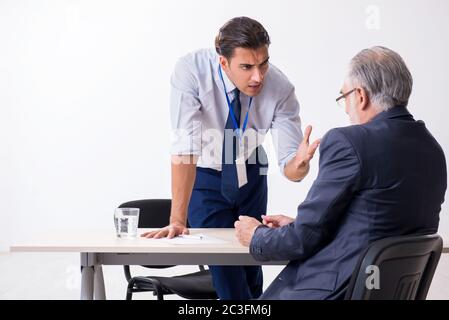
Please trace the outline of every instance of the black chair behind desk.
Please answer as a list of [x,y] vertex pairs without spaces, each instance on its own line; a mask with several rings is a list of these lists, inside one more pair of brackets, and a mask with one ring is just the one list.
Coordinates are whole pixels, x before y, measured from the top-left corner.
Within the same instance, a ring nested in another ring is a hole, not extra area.
[[[156,295],[158,300],[164,300],[164,295],[175,294],[187,299],[219,299],[212,284],[212,278],[210,272],[200,265],[199,267],[200,271],[183,275],[170,277],[152,276],[141,276],[131,277],[130,266],[126,265],[124,267],[125,276],[128,282],[126,297],[127,300],[131,300],[134,292],[152,292]],[[127,202],[120,205],[119,208],[130,207],[140,209],[138,228],[160,228],[168,225],[170,215],[171,203],[171,199],[148,199],[146,200],[139,200]],[[173,266],[142,266],[148,268],[158,268],[156,269],[175,267]]]
[[[443,243],[442,239],[438,234],[432,235],[416,235],[402,236],[382,239],[372,243],[361,257],[349,283],[348,289],[346,293],[345,299],[350,300],[425,300],[441,254]],[[372,281],[376,275],[379,277],[378,288],[376,288],[376,281]],[[378,267],[378,273],[374,270]]]

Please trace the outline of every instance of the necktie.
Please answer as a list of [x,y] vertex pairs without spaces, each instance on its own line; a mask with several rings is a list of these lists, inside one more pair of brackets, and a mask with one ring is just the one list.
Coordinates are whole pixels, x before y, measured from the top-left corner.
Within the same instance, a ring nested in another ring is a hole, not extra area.
[[[235,129],[231,113],[229,112],[225,127],[224,134],[222,154],[222,161],[221,190],[222,194],[228,201],[233,202],[237,200],[239,190],[236,165],[235,160],[236,160],[237,152],[238,137],[235,133]],[[241,105],[240,100],[240,91],[236,88],[234,91],[234,98],[231,104],[233,112],[235,116],[237,124],[240,128]]]

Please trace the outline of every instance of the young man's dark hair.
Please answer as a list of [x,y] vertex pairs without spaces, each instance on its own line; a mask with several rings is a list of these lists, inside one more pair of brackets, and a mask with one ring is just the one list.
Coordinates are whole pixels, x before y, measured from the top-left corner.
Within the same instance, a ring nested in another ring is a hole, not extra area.
[[270,38],[264,27],[257,21],[247,17],[237,17],[230,20],[221,27],[215,41],[215,46],[217,53],[229,59],[233,56],[234,49],[238,47],[252,49],[257,49],[264,45],[270,45]]

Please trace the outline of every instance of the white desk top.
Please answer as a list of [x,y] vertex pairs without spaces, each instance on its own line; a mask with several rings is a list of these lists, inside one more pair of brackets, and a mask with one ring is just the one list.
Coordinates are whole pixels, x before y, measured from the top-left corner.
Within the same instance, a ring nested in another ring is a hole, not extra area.
[[[10,252],[103,252],[126,253],[249,253],[249,249],[241,245],[236,239],[233,228],[225,229],[211,229],[190,229],[190,234],[202,234],[221,239],[227,242],[222,244],[182,245],[172,244],[160,242],[154,242],[150,239],[143,238],[139,237],[135,239],[121,239],[116,237],[114,230],[108,231],[91,231],[62,233],[62,232],[49,234],[39,237],[18,241],[10,247]],[[444,243],[443,253],[449,253],[449,242]],[[139,229],[139,235],[144,232],[153,229]]]
[[[10,247],[10,252],[97,252],[132,253],[239,253],[249,253],[249,248],[241,245],[236,238],[234,233],[234,229],[190,229],[190,234],[202,234],[227,241],[222,244],[197,244],[193,245],[189,244],[172,244],[139,237],[135,239],[125,239],[117,238],[114,230],[108,231],[92,231],[64,233],[63,232],[48,234],[44,236],[18,241]],[[139,229],[138,235],[145,232],[153,229]]]

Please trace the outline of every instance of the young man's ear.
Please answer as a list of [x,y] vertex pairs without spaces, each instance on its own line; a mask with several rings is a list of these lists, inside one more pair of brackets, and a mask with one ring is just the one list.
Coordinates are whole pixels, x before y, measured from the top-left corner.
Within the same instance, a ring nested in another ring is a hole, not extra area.
[[229,69],[229,63],[227,58],[221,55],[219,57],[219,62],[221,66],[221,67],[224,71],[228,71]]

